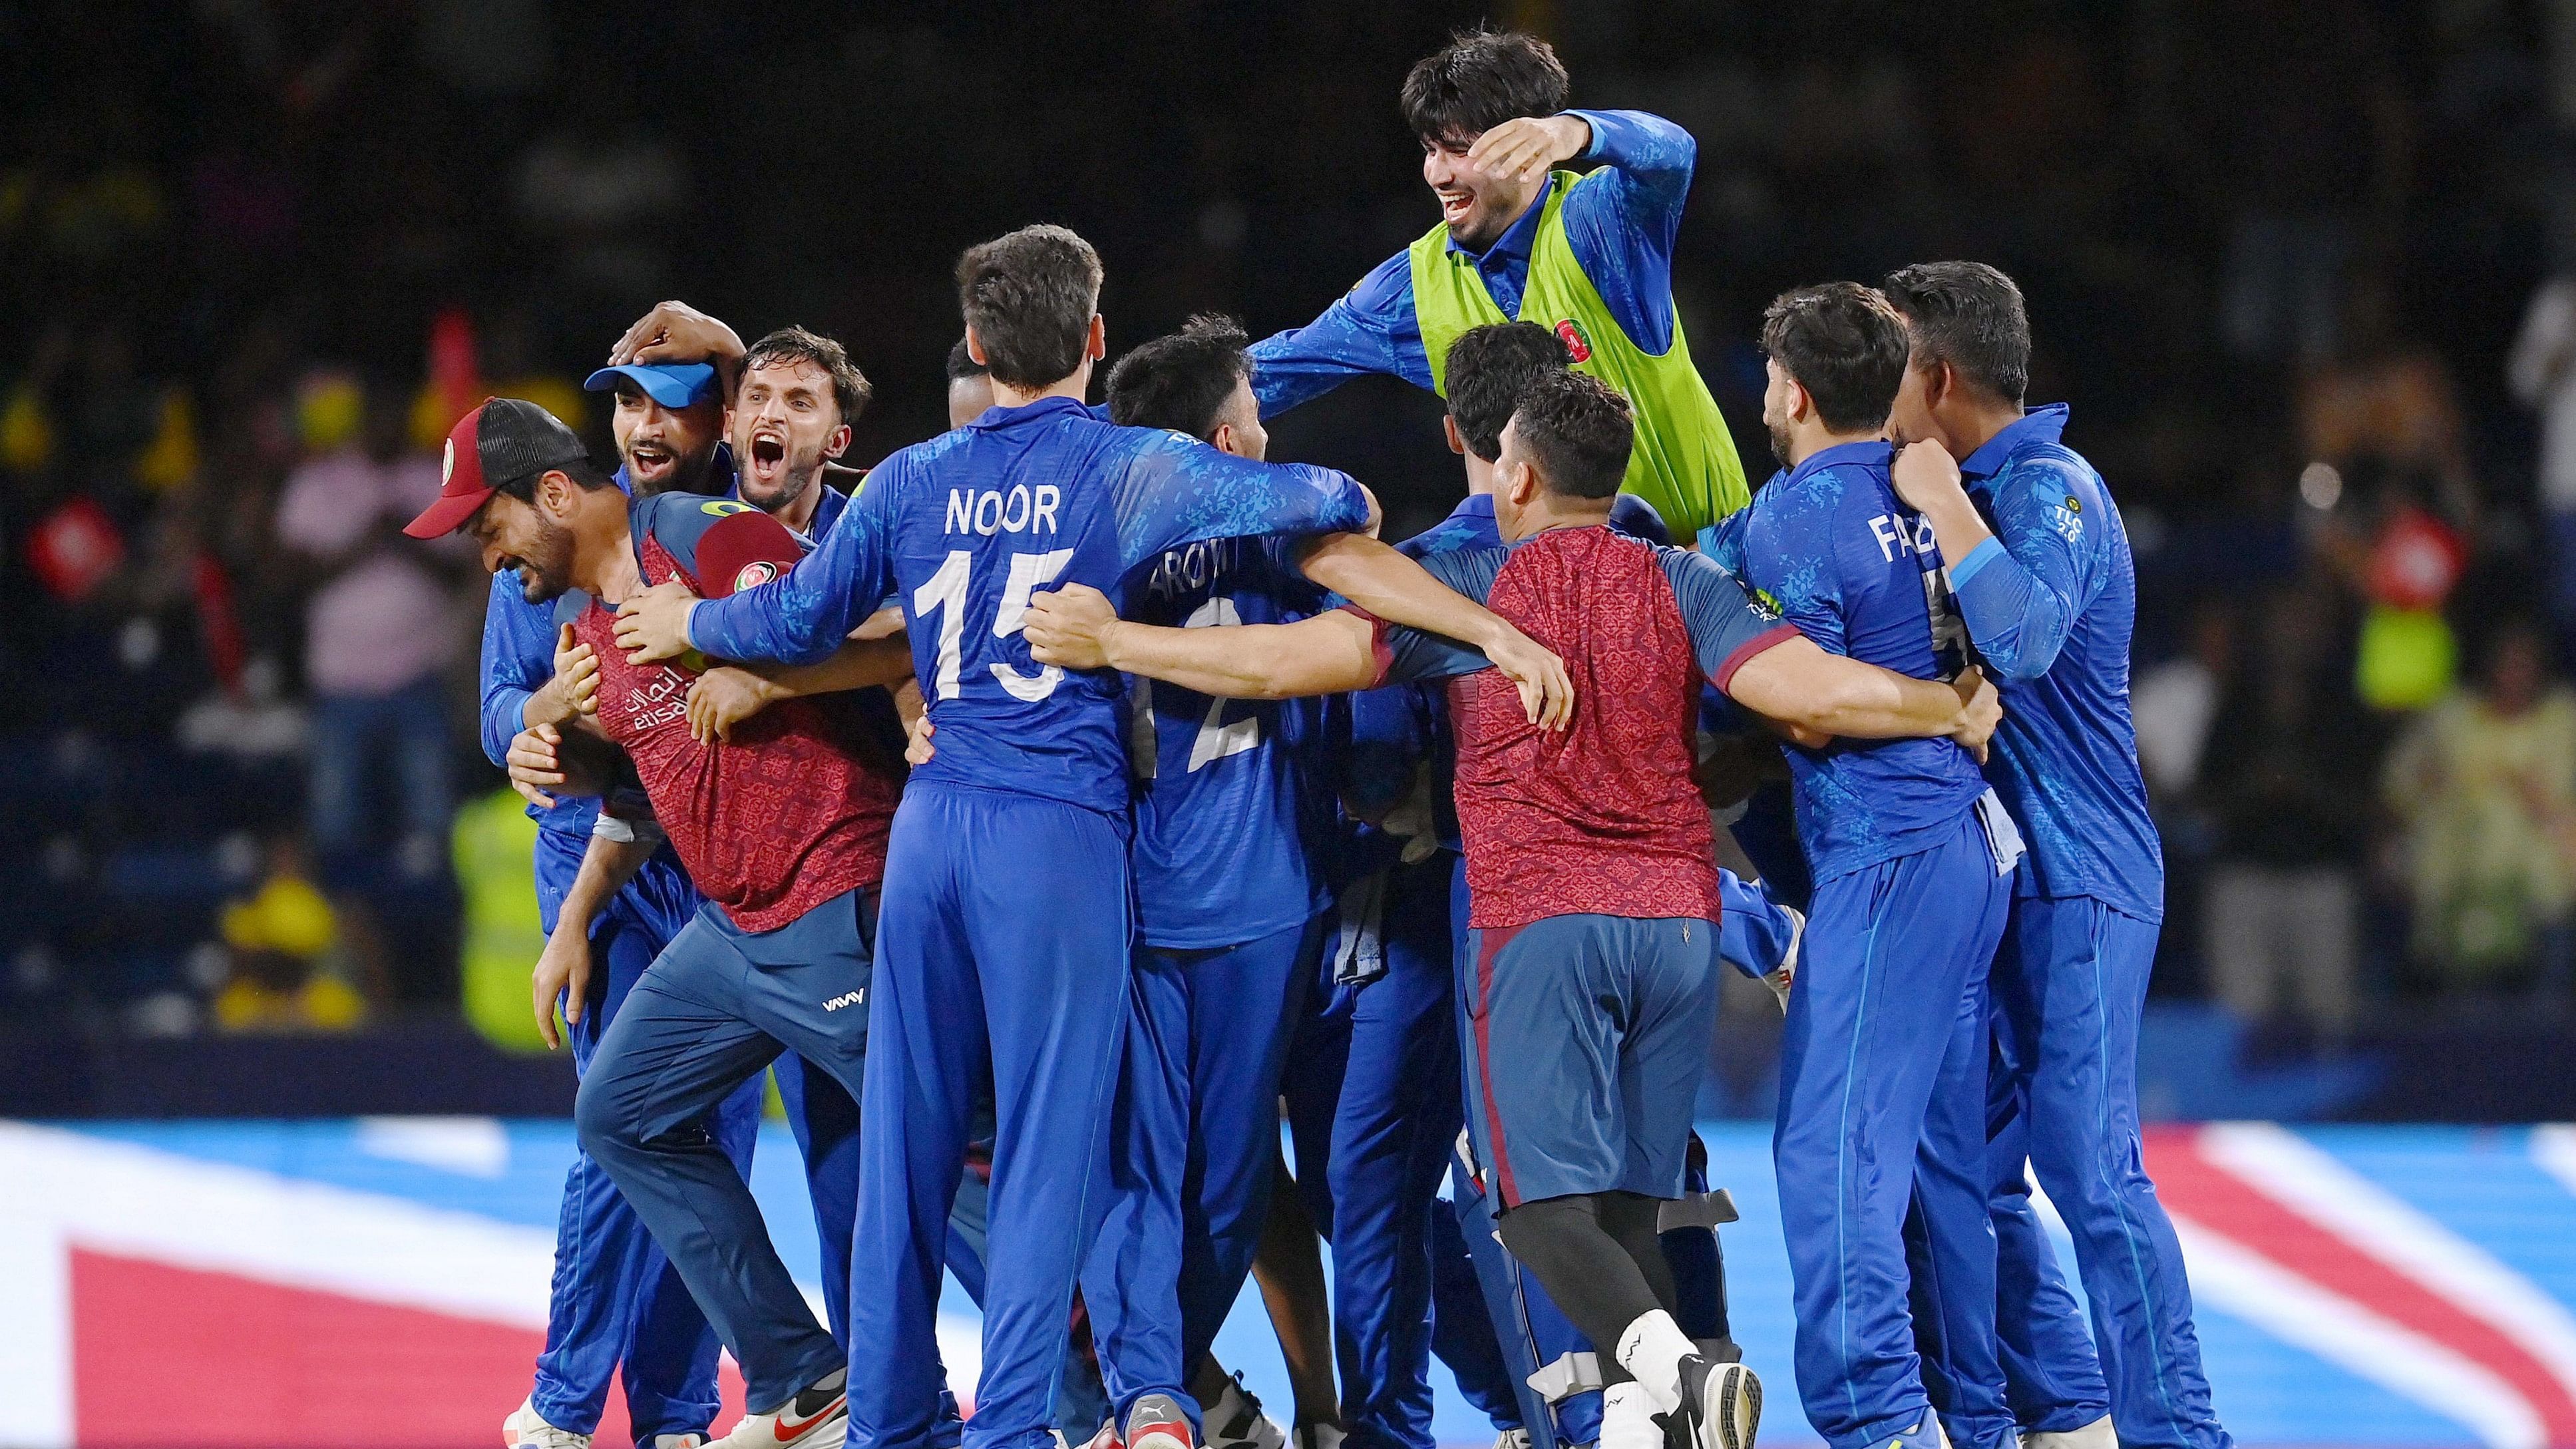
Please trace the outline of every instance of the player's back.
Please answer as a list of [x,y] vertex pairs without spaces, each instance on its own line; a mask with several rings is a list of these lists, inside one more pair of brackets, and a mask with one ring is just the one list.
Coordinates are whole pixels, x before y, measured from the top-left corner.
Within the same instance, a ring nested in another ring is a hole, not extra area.
[[[1308,761],[1322,701],[1221,700],[1139,676],[1131,681],[1127,698],[1129,758],[1137,789],[1133,862],[1141,933],[1150,945],[1176,949],[1211,949],[1254,939],[1302,923],[1324,904],[1308,853],[1329,822],[1309,817]],[[1287,539],[1222,538],[1167,549],[1130,580],[1128,617],[1147,624],[1195,628],[1290,622],[1316,612],[1324,596],[1293,569]]]
[[1719,911],[1710,822],[1692,776],[1697,684],[1720,669],[1735,644],[1694,626],[1693,594],[1709,583],[1733,589],[1706,561],[1597,527],[1549,529],[1511,547],[1433,554],[1425,566],[1561,656],[1572,678],[1576,705],[1571,725],[1560,734],[1530,724],[1512,682],[1490,669],[1454,677],[1448,700],[1457,748],[1456,793],[1477,927],[1504,927],[1563,913],[1716,919]]
[[[1898,500],[1888,476],[1893,449],[1881,441],[1823,448],[1762,488],[1742,534],[1746,578],[1763,601],[1826,650],[1917,678],[1947,680],[1966,666],[1966,633],[1949,592],[1933,530]],[[1802,837],[1818,881],[1906,853],[1955,823],[1987,788],[1974,760],[1946,738],[1871,742],[1836,740],[1821,749],[1789,748]]]
[[876,531],[909,627],[918,677],[938,732],[936,754],[916,780],[1038,795],[1124,817],[1130,799],[1117,708],[1119,677],[1108,670],[1074,674],[1034,662],[1021,627],[1031,592],[1072,582],[1088,584],[1123,604],[1129,572],[1168,549],[1207,539],[1356,528],[1366,520],[1367,502],[1354,482],[1328,470],[1235,459],[1182,434],[1108,424],[1068,398],[1045,398],[1024,407],[994,409],[962,428],[889,456],[824,548],[838,549],[854,523]]

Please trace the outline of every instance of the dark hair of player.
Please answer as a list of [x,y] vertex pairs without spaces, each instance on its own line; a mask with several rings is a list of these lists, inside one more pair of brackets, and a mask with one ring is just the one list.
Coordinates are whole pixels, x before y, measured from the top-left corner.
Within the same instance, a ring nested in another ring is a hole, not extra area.
[[1400,90],[1402,115],[1415,135],[1426,142],[1463,143],[1505,121],[1517,118],[1553,116],[1564,109],[1570,88],[1566,71],[1548,42],[1523,33],[1476,28],[1456,32],[1447,46],[1414,64]]
[[810,362],[829,376],[840,421],[846,423],[858,417],[872,397],[872,388],[839,341],[795,325],[768,333],[748,348],[744,360],[746,372],[784,363]]
[[612,486],[613,481],[609,473],[587,459],[583,459],[494,484],[494,491],[525,503],[533,504],[536,484],[547,472],[561,471],[584,491],[594,491]]
[[1764,351],[1809,393],[1825,426],[1839,434],[1878,428],[1884,424],[1900,386],[1909,353],[1909,339],[1903,319],[1878,290],[1846,280],[1782,293],[1765,311],[1761,340]]
[[1512,427],[1549,492],[1600,501],[1617,494],[1629,464],[1634,432],[1633,412],[1627,398],[1589,375],[1566,371],[1539,377],[1525,390],[1512,417]]
[[1527,389],[1538,379],[1569,368],[1570,360],[1562,341],[1546,328],[1530,321],[1482,325],[1460,334],[1452,344],[1445,361],[1448,410],[1466,447],[1477,457],[1489,463],[1499,458],[1501,433]]
[[1121,425],[1172,429],[1206,441],[1214,430],[1221,410],[1250,373],[1246,333],[1234,319],[1212,313],[1191,317],[1179,331],[1145,343],[1124,356],[1112,370],[1106,388],[1111,420]]
[[2026,390],[2032,345],[2023,296],[2011,278],[1990,265],[1969,261],[1919,263],[1890,273],[1880,288],[1909,325],[1915,359],[1923,364],[1947,363],[1965,382],[2003,402],[2020,405]]
[[987,375],[988,369],[982,364],[975,361],[964,339],[960,337],[952,346],[947,356],[945,367],[945,378],[950,383]]
[[1070,377],[1080,366],[1103,278],[1099,256],[1089,243],[1065,226],[1034,224],[970,248],[962,256],[956,272],[964,320],[981,342],[990,375],[999,383],[1026,391],[1042,389]]

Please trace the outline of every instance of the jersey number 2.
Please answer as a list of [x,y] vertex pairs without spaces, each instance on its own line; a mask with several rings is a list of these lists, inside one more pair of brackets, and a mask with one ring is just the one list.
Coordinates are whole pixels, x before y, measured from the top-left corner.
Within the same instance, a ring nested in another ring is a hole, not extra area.
[[[938,610],[937,657],[933,685],[934,699],[955,698],[959,696],[965,605],[972,575],[972,554],[966,550],[951,550],[931,577],[913,593],[913,614],[917,619]],[[1041,553],[1012,553],[1010,570],[991,630],[996,638],[1006,639],[1023,628],[1030,596],[1038,586],[1052,582],[1072,558],[1071,548]],[[1054,692],[1064,675],[1061,666],[1042,666],[1034,676],[1022,674],[1009,663],[995,662],[988,666],[995,680],[1013,697],[1026,702],[1042,701]]]
[[[1195,736],[1185,772],[1195,772],[1220,759],[1259,747],[1261,723],[1258,713],[1228,724],[1221,719],[1228,700],[1214,697]],[[1157,739],[1152,702],[1153,681],[1140,675],[1135,681],[1134,726],[1131,733],[1131,754],[1139,762],[1141,778],[1158,777]],[[1232,599],[1217,596],[1204,602],[1188,616],[1182,627],[1212,627],[1238,625],[1243,621]]]

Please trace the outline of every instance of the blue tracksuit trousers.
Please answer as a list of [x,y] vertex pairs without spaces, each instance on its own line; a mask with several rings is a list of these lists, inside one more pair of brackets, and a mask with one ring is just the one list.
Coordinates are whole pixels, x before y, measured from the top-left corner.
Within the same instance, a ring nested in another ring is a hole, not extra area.
[[[545,1348],[537,1362],[531,1403],[548,1424],[576,1432],[595,1433],[613,1375],[621,1375],[630,1424],[640,1442],[659,1434],[704,1433],[719,1410],[716,1336],[674,1269],[601,1166],[585,1152],[578,1152],[567,1174],[560,1212]],[[696,911],[700,899],[676,859],[666,851],[653,857],[593,925],[593,999],[568,1033],[576,1072],[586,1076],[606,1024],[616,1016],[647,966]],[[550,935],[587,846],[587,837],[540,830],[534,859],[542,928]],[[709,1127],[719,1148],[737,1172],[748,1172],[759,1125],[760,1099],[757,1084],[747,1084],[716,1106]]]
[[[2016,1416],[2027,1430],[2075,1428],[2102,1415],[2104,1391],[2122,1444],[2183,1449],[2226,1449],[2232,1442],[2212,1411],[2178,1239],[2144,1168],[2137,1110],[2136,1049],[2159,927],[2088,897],[2017,899],[1993,979],[1997,1126],[1989,1152],[1992,1215],[1998,1239],[2002,1359]],[[2092,1316],[2088,1336],[2031,1207],[2026,1161],[2069,1228]]]
[[1198,1406],[1184,1386],[1235,1302],[1254,1258],[1265,1217],[1279,1130],[1278,1102],[1282,1070],[1321,953],[1326,921],[1321,918],[1224,949],[1186,951],[1140,947],[1131,988],[1126,1050],[1113,1113],[1107,1211],[1081,1279],[1103,1377],[1120,1419],[1144,1392],[1168,1393],[1195,1419]]
[[1124,823],[1081,807],[1012,793],[914,781],[896,815],[890,847],[871,1022],[849,1349],[851,1442],[865,1449],[914,1449],[933,1440],[943,1377],[934,1340],[942,1259],[977,1098],[989,1082],[994,1116],[981,1380],[964,1439],[976,1449],[1052,1449],[1055,1402],[1077,1276],[1099,1223],[1111,1099],[1124,1044],[1133,928]]
[[[2001,1372],[1972,1365],[1993,1359],[1994,1247],[1986,1212],[1987,974],[2005,923],[2009,887],[1975,811],[1964,811],[1953,829],[1922,850],[1817,882],[1796,990],[1792,992],[1783,1043],[1775,1160],[1797,1319],[1795,1362],[1805,1412],[1832,1449],[1862,1449],[1933,1432],[1907,1297],[1912,1278],[1904,1241],[1905,1216],[1920,1201],[1938,1279],[1931,1286],[1950,1353],[1970,1386],[1996,1383]],[[1959,1404],[1953,1428],[1978,1445],[2008,1441],[2013,1425],[1997,1391],[1992,1402]]]

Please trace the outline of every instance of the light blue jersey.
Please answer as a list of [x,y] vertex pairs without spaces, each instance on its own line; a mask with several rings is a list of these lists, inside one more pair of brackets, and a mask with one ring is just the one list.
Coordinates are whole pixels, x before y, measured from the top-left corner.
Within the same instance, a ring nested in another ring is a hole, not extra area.
[[2062,404],[2033,410],[1980,447],[1960,467],[1969,495],[1996,534],[1950,568],[1950,576],[1968,632],[2003,696],[2004,712],[1986,771],[2022,827],[2030,854],[2016,884],[2020,896],[2094,897],[2146,922],[2162,918],[2162,856],[2137,757],[2128,693],[2137,585],[2132,557],[2119,512],[2097,471],[2060,441],[2069,410]]
[[1130,795],[1118,708],[1121,680],[1111,671],[1075,673],[1033,662],[1021,628],[1031,593],[1075,581],[1103,590],[1122,611],[1148,577],[1141,567],[1172,549],[1215,539],[1359,530],[1367,522],[1366,493],[1345,474],[1306,465],[1269,465],[1233,457],[1179,433],[1110,425],[1069,398],[1046,398],[1021,408],[993,408],[964,427],[889,455],[814,553],[778,581],[696,606],[689,619],[690,644],[713,657],[819,662],[889,596],[902,604],[921,688],[938,731],[938,753],[912,776],[915,783],[946,783],[1058,800],[1124,818]]
[[[1885,442],[1858,442],[1821,449],[1765,485],[1753,501],[1742,535],[1744,577],[1761,599],[1823,649],[1919,679],[1949,679],[1965,667],[1967,634],[1949,594],[1932,529],[1896,497],[1888,473],[1894,450]],[[1812,873],[1818,882],[1922,849],[1948,835],[1987,787],[1972,757],[1948,739],[1836,740],[1820,750],[1789,747],[1800,829]]]

